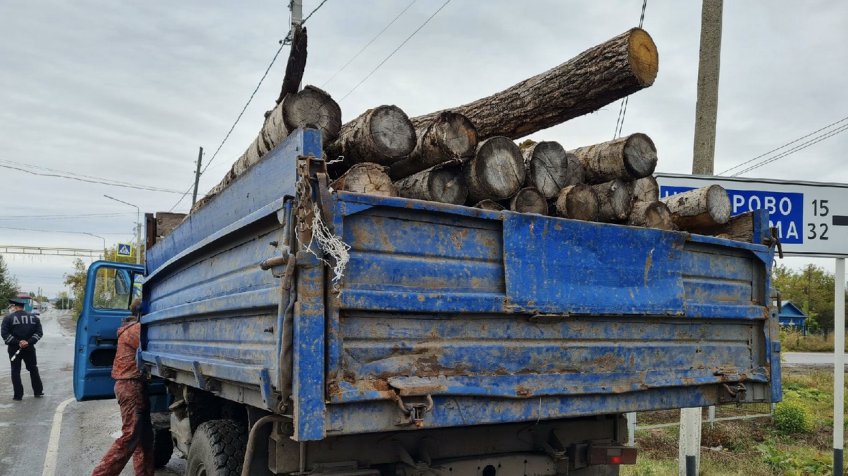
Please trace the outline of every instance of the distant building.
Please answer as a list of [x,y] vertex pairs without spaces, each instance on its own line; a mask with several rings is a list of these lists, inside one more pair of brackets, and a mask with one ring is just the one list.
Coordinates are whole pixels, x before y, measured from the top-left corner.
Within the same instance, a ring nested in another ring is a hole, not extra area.
[[808,316],[797,306],[790,301],[785,301],[782,304],[779,314],[779,322],[782,327],[800,331],[804,335],[806,335],[807,328],[806,321]]

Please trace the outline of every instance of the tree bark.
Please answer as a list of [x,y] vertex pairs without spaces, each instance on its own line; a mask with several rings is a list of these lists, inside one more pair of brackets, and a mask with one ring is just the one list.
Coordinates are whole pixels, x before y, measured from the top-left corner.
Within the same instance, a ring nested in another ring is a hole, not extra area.
[[656,149],[651,139],[645,134],[637,133],[629,136],[602,143],[579,148],[572,151],[581,162],[585,169],[587,183],[596,184],[618,179],[631,181],[651,175],[654,171],[657,163]]
[[327,155],[332,160],[340,157],[344,157],[344,162],[350,165],[357,163],[370,162],[388,166],[407,156],[414,148],[416,141],[415,131],[406,114],[399,107],[392,105],[384,105],[369,110],[358,117],[342,126],[338,139],[326,146]]
[[394,183],[399,195],[403,197],[438,202],[455,204],[459,205],[465,203],[467,196],[467,188],[463,177],[461,165],[457,164],[441,164],[402,179]]
[[634,201],[631,212],[628,218],[628,225],[639,226],[664,230],[673,230],[674,226],[671,214],[667,207],[664,203],[656,201],[651,202],[643,201]]
[[522,157],[517,145],[510,139],[503,137],[492,137],[479,144],[475,157],[466,163],[464,167],[465,179],[469,194],[469,203],[475,203],[487,199],[501,200],[511,197],[521,188],[525,178],[525,171]]
[[[495,136],[505,136],[513,140],[594,111],[653,84],[658,70],[658,56],[655,44],[647,32],[638,28],[634,28],[601,44],[588,49],[565,63],[492,95],[464,105],[446,109],[465,115],[476,126],[481,140]],[[432,120],[439,112],[413,118],[414,122]]]
[[287,94],[277,106],[266,114],[265,122],[256,137],[244,153],[235,161],[226,175],[209,193],[195,204],[191,211],[197,210],[219,193],[283,141],[294,128],[312,127],[321,130],[323,140],[332,140],[338,135],[341,125],[341,112],[337,103],[325,92],[313,86],[307,86],[296,94]]
[[525,143],[520,147],[523,154],[526,171],[525,185],[534,187],[548,199],[555,198],[564,187],[584,182],[584,170],[582,165],[574,154],[567,153],[561,145],[556,142],[543,141],[536,143]]
[[442,112],[433,121],[414,123],[416,130],[417,142],[415,148],[409,156],[392,164],[389,174],[395,181],[426,169],[457,158],[473,156],[478,143],[476,127],[463,115],[450,112]]
[[634,181],[633,183],[634,191],[634,200],[646,202],[655,202],[659,200],[659,186],[655,178],[655,177],[649,175]]
[[331,187],[336,190],[382,196],[392,197],[398,195],[397,191],[383,167],[377,164],[371,163],[360,163],[353,166],[345,173],[331,184]]
[[631,183],[618,179],[604,183],[591,186],[597,194],[599,202],[598,221],[618,223],[625,221],[630,214],[632,206],[633,192]]
[[495,211],[502,211],[506,208],[501,204],[495,201],[488,199],[479,202],[474,205],[474,207],[486,210]]
[[686,231],[700,234],[716,236],[722,236],[734,240],[743,242],[752,243],[754,238],[753,231],[753,212],[748,212],[730,218],[726,224],[703,228],[692,228]]
[[548,214],[548,206],[546,198],[541,192],[534,187],[526,187],[519,190],[516,194],[510,201],[510,210],[522,213],[533,213],[543,215]]
[[294,28],[289,56],[282,85],[280,94],[276,102],[278,105],[289,94],[293,94],[297,93],[303,77],[307,59],[307,29],[301,25],[296,25]]
[[712,185],[692,190],[667,197],[662,200],[668,207],[672,214],[675,225],[682,230],[697,230],[727,223],[731,214],[731,204],[726,190],[718,185]]
[[578,184],[569,186],[562,189],[555,203],[557,215],[561,217],[589,221],[597,221],[600,206],[597,194],[593,188],[584,184]]

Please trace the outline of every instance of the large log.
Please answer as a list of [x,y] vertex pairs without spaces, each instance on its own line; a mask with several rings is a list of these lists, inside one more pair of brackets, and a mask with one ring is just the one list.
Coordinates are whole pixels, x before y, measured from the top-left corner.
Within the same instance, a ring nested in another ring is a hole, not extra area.
[[487,199],[501,200],[509,198],[520,189],[525,179],[525,170],[522,157],[518,146],[511,140],[505,137],[492,137],[479,144],[475,156],[464,165],[464,175],[469,194],[469,203],[475,203]]
[[[565,63],[492,95],[461,106],[445,109],[467,116],[476,127],[481,140],[495,136],[503,136],[516,139],[594,111],[653,84],[658,70],[658,56],[655,44],[647,32],[638,28],[634,28],[603,43],[586,50]],[[434,120],[437,112],[413,118],[414,123]]]
[[706,228],[727,223],[731,214],[731,204],[726,190],[718,185],[711,185],[706,187],[692,190],[667,197],[662,200],[668,207],[672,214],[675,225],[679,228],[685,230]]
[[657,153],[653,141],[645,134],[637,133],[629,136],[602,143],[579,148],[572,151],[582,163],[585,169],[587,183],[597,184],[617,179],[631,181],[651,175],[654,171],[657,163]]
[[534,187],[526,187],[519,190],[516,194],[510,201],[510,210],[522,213],[533,213],[543,215],[548,214],[548,206],[546,198],[541,192]]
[[413,151],[409,156],[392,164],[389,173],[394,181],[451,160],[473,155],[478,143],[476,128],[464,115],[448,112],[444,112],[437,115],[434,120],[428,123],[423,123],[416,127],[417,142]]
[[569,186],[563,188],[558,196],[555,205],[557,215],[561,217],[589,221],[597,221],[599,210],[599,202],[597,194],[593,188],[584,184],[577,184]]
[[313,86],[308,86],[294,94],[289,94],[272,110],[267,113],[263,126],[254,140],[247,149],[233,164],[230,170],[218,184],[204,197],[196,203],[192,210],[197,210],[219,193],[283,141],[294,128],[312,127],[321,130],[323,141],[331,141],[337,137],[341,128],[341,111],[339,106],[325,91]]
[[632,206],[631,212],[627,222],[629,225],[646,227],[664,230],[673,230],[674,226],[671,213],[668,208],[663,202],[653,201],[635,201]]
[[415,130],[406,114],[399,107],[392,105],[384,105],[369,110],[353,120],[343,125],[336,141],[328,144],[326,150],[329,159],[335,159],[343,157],[346,164],[351,165],[356,163],[371,162],[388,166],[410,154],[415,146],[416,140]]
[[461,204],[465,203],[468,191],[463,177],[461,164],[441,164],[397,181],[394,185],[400,196],[409,198],[455,204]]
[[520,147],[522,151],[526,168],[526,176],[525,185],[535,187],[548,199],[555,198],[564,187],[584,182],[584,170],[582,165],[574,154],[567,153],[558,142],[543,141],[538,143],[526,142]]
[[687,231],[700,234],[725,237],[729,239],[750,243],[754,242],[754,227],[753,212],[748,212],[730,218],[726,224],[703,228],[691,228]]
[[397,191],[383,167],[377,164],[371,163],[362,163],[354,165],[338,179],[331,183],[331,187],[336,190],[375,195],[392,197],[398,195]]
[[599,209],[598,220],[604,222],[622,222],[626,220],[630,214],[632,206],[633,191],[631,183],[618,179],[615,180],[591,186],[597,194],[599,202]]
[[636,201],[651,202],[659,201],[659,186],[654,176],[646,176],[633,182],[633,186],[634,190],[633,194]]

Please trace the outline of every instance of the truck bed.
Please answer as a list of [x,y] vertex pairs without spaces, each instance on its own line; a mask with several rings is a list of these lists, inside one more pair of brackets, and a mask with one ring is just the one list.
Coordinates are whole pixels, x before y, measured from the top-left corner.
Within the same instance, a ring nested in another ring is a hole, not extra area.
[[[772,251],[766,246],[674,232],[479,209],[405,199],[334,192],[325,203],[333,230],[351,248],[342,280],[334,284],[331,269],[308,252],[298,252],[291,361],[284,359],[283,317],[285,310],[279,278],[258,266],[277,252],[269,243],[285,241],[284,222],[293,203],[297,156],[321,156],[320,133],[300,130],[148,252],[146,291],[149,310],[143,321],[142,358],[153,374],[216,392],[223,397],[273,411],[290,374],[296,441],[318,440],[333,435],[527,421],[717,404],[731,401],[767,402],[780,400],[778,318],[768,306]],[[423,408],[420,421],[413,422],[399,407],[411,403]],[[755,237],[765,237],[767,215],[757,215]]]

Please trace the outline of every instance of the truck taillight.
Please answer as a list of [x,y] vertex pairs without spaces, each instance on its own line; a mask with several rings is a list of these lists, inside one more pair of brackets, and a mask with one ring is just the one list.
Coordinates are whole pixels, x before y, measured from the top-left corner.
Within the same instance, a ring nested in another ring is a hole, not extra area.
[[636,460],[637,452],[636,448],[621,446],[592,446],[589,451],[589,465],[611,464],[613,465],[630,464],[635,464]]

